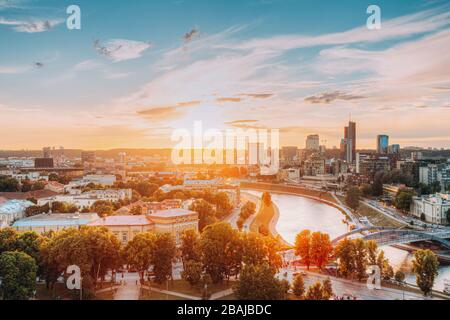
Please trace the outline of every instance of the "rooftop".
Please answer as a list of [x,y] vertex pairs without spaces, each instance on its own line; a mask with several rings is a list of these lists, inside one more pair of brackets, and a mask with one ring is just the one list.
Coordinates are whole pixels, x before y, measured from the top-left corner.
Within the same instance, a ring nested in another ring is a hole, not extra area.
[[89,225],[92,226],[136,226],[149,225],[153,223],[144,215],[133,216],[127,215],[129,216],[108,216],[97,220],[90,223]]
[[60,214],[62,213],[53,213],[51,214],[42,214],[19,220],[14,223],[12,227],[25,227],[54,226],[74,226],[85,225],[100,218],[98,216],[96,213],[81,214],[77,213]]
[[25,211],[25,209],[29,207],[34,205],[35,204],[31,202],[26,200],[8,200],[3,202],[2,203],[0,199],[0,214],[12,214]]
[[197,213],[193,211],[180,208],[177,208],[175,209],[159,210],[149,215],[150,219],[152,217],[169,218],[174,217],[186,216],[194,214],[198,214]]

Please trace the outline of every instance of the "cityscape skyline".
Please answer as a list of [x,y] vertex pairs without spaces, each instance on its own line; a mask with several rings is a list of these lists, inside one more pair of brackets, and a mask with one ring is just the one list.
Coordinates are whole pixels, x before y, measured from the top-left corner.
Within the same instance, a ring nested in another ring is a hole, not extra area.
[[202,120],[212,128],[276,128],[280,130],[280,145],[302,146],[308,134],[319,134],[329,147],[340,145],[342,126],[349,118],[358,123],[358,147],[375,149],[378,131],[392,136],[398,144],[450,149],[450,128],[438,124],[449,115],[450,15],[447,2],[415,0],[404,4],[381,1],[382,29],[369,31],[365,25],[368,16],[366,1],[326,2],[326,6],[289,0],[267,1],[247,1],[240,4],[221,1],[164,1],[140,2],[131,7],[121,4],[105,8],[99,2],[79,1],[82,14],[81,30],[67,30],[65,23],[65,3],[50,0],[42,1],[13,0],[0,2],[0,38],[10,45],[0,52],[0,135],[8,138],[2,141],[2,149],[40,148],[44,145],[64,145],[80,149],[143,148],[168,147],[173,129],[192,128],[194,121]]

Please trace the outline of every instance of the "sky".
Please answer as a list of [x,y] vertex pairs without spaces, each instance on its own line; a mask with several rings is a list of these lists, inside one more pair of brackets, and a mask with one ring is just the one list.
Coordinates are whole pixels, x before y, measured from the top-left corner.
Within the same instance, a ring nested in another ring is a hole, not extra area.
[[[192,131],[195,121],[202,121],[204,129],[280,129],[281,144],[304,147],[307,134],[319,134],[322,143],[329,147],[338,146],[349,118],[357,123],[357,148],[375,148],[377,134],[388,134],[393,145],[450,148],[450,4],[448,0],[371,1],[247,0],[132,0],[128,1],[0,0],[0,149],[39,149],[45,146],[88,149],[133,148],[157,148],[174,146],[170,136],[175,129],[185,128]],[[66,7],[77,4],[81,10],[81,30],[71,30],[66,27]],[[381,10],[381,29],[369,30],[366,25],[368,5],[377,4]]]

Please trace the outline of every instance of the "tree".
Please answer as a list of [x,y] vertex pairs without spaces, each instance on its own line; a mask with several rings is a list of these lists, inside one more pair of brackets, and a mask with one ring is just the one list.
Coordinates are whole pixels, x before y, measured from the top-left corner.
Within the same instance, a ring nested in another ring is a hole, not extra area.
[[211,204],[206,201],[202,199],[197,199],[199,200],[194,201],[190,207],[189,206],[189,210],[197,212],[199,216],[199,231],[202,232],[205,227],[212,224],[216,222],[217,220],[215,216],[215,211]]
[[153,184],[148,182],[143,181],[145,182],[139,182],[135,188],[134,188],[140,195],[144,197],[148,197],[152,196],[155,191],[159,189],[159,187],[157,184]]
[[279,240],[273,237],[266,237],[264,238],[265,242],[265,246],[267,251],[267,258],[270,266],[276,270],[278,272],[281,267],[282,267],[282,262],[283,264],[282,258],[279,252],[281,249],[282,245],[281,245]]
[[360,190],[362,195],[365,197],[367,197],[371,196],[373,192],[372,187],[372,186],[368,184],[364,184],[361,188]]
[[244,220],[241,218],[243,217],[239,217],[236,223],[236,227],[237,226],[239,231],[241,231],[243,228],[244,224]]
[[165,233],[163,234],[157,234],[155,239],[153,252],[152,256],[152,260],[153,270],[155,277],[155,282],[160,283],[172,277],[172,263],[175,257],[176,251],[176,247],[175,242],[170,234]]
[[398,270],[395,274],[395,276],[394,277],[397,282],[399,282],[403,283],[405,279],[405,274],[400,270]]
[[0,229],[0,254],[4,252],[11,251],[15,251],[17,248],[17,237],[18,237],[17,233],[14,229],[10,228],[3,228],[5,229]]
[[318,280],[317,282],[310,286],[307,291],[305,298],[307,300],[325,300],[324,296],[323,295],[323,289],[322,285]]
[[335,255],[338,261],[338,270],[341,276],[348,277],[352,275],[355,269],[354,262],[354,257],[353,242],[346,238],[337,243],[335,250]]
[[100,217],[109,216],[114,212],[114,208],[112,203],[109,201],[102,200],[98,200],[91,206],[90,211],[98,214]]
[[359,206],[360,198],[361,194],[359,188],[355,187],[353,187],[348,190],[348,191],[345,198],[345,203],[346,201],[347,206],[354,210],[357,210]]
[[262,195],[262,200],[264,205],[266,206],[270,206],[272,203],[271,194],[268,192],[264,192]]
[[268,257],[267,250],[265,246],[265,242],[261,235],[251,232],[253,233],[244,233],[241,235],[242,247],[242,262],[245,264],[251,264],[258,265],[263,263],[268,262]]
[[439,264],[437,257],[431,250],[419,250],[414,253],[413,267],[413,271],[416,275],[417,279],[416,280],[417,284],[424,294],[425,295],[429,294],[433,287],[435,278],[438,274],[438,270]]
[[188,261],[194,261],[198,262],[201,261],[201,245],[199,236],[197,232],[193,230],[187,230],[182,233],[181,238],[181,254],[183,265]]
[[238,300],[283,300],[286,296],[286,287],[284,283],[276,278],[274,271],[267,263],[260,265],[246,265],[243,269],[234,290]]
[[366,276],[367,264],[367,249],[366,244],[364,240],[360,238],[356,238],[358,239],[353,240],[353,249],[354,253],[353,253],[355,268],[355,272],[358,280],[360,281]]
[[301,258],[301,262],[307,266],[308,271],[312,262],[311,249],[311,233],[309,230],[305,230],[301,232],[296,236],[295,247],[295,254]]
[[305,293],[305,287],[304,280],[301,274],[299,274],[294,278],[293,287],[292,289],[294,294],[295,295],[299,298],[303,298],[303,297]]
[[333,296],[333,292],[331,280],[332,279],[328,278],[324,280],[322,284],[322,292],[323,298],[324,300],[328,300]]
[[372,194],[375,196],[381,196],[383,193],[384,176],[384,172],[382,171],[377,171],[374,176],[374,180],[372,186]]
[[133,268],[138,271],[141,280],[144,280],[144,276],[146,271],[150,268],[152,261],[152,257],[156,238],[154,234],[149,232],[144,233],[139,233],[130,241],[128,243],[124,249],[124,254],[127,264]]
[[394,203],[397,209],[404,211],[409,211],[411,206],[413,195],[414,197],[414,193],[412,190],[406,189],[405,190],[404,188],[399,190],[395,198]]
[[189,260],[185,262],[183,272],[182,270],[181,276],[185,281],[189,282],[191,286],[197,285],[201,281],[203,268],[202,263],[197,261]]
[[64,272],[68,266],[74,264],[80,267],[83,278],[83,290],[87,295],[99,278],[104,278],[108,270],[112,270],[116,269],[121,265],[120,248],[120,243],[118,239],[105,228],[82,227],[78,229],[71,228],[57,233],[44,243],[41,250],[41,255],[46,269],[51,270],[51,274],[46,274],[46,279],[53,283],[55,274],[60,274]]
[[143,214],[143,210],[142,206],[138,205],[137,206],[133,206],[131,210],[130,209],[130,214],[133,215],[141,215]]
[[330,261],[331,255],[333,251],[333,247],[330,240],[329,235],[319,232],[314,232],[311,237],[311,246],[310,250],[311,256],[311,262],[316,265],[320,270]]
[[0,176],[0,192],[19,192],[20,190],[20,185],[18,180],[5,176]]
[[2,284],[1,288],[4,300],[26,300],[32,297],[36,284],[36,276],[37,266],[35,260],[28,255],[22,252],[3,252],[0,256],[0,277],[2,280]]
[[241,220],[246,221],[250,216],[254,215],[256,210],[256,204],[250,201],[247,201],[242,207],[240,213],[240,219],[243,219]]
[[42,206],[36,206],[38,205],[27,207],[25,210],[25,216],[28,217],[29,217],[44,213],[48,213],[50,211],[50,207],[48,203]]
[[205,270],[211,277],[213,282],[216,283],[221,282],[227,275],[231,274],[236,262],[236,256],[230,253],[234,252],[230,248],[236,241],[238,238],[237,232],[227,223],[222,222],[222,223],[213,224],[206,227],[201,235],[201,250],[203,254],[203,262]]
[[224,192],[218,192],[215,198],[216,209],[217,208],[216,216],[220,219],[225,217],[231,213],[233,209],[233,206],[230,201],[228,195]]

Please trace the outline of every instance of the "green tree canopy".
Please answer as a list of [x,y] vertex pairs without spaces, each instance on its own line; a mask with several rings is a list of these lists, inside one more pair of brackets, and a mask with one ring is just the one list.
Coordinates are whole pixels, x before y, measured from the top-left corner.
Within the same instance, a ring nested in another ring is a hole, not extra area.
[[0,256],[0,277],[2,280],[1,292],[2,290],[3,299],[8,300],[26,300],[32,297],[36,284],[36,278],[37,266],[35,260],[24,252],[3,252]]

